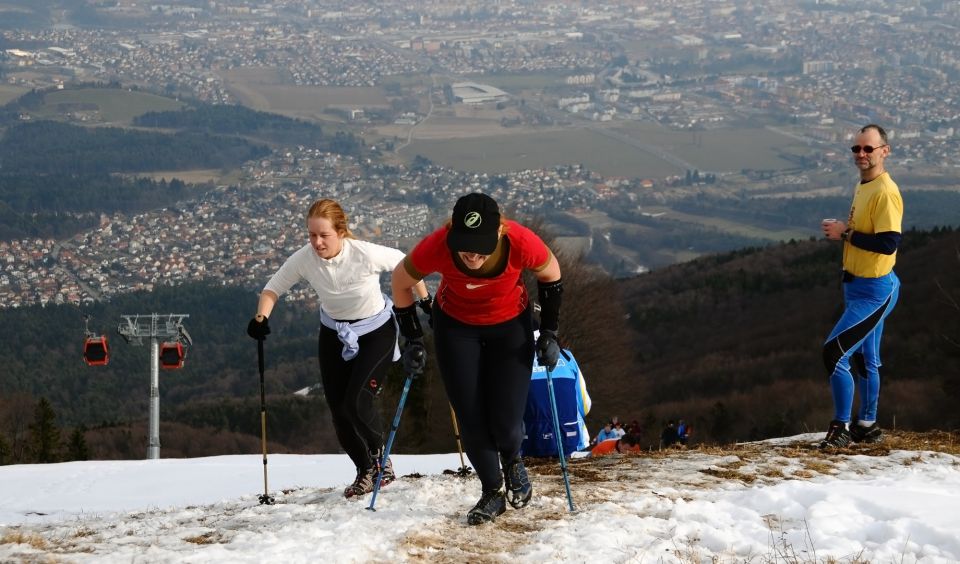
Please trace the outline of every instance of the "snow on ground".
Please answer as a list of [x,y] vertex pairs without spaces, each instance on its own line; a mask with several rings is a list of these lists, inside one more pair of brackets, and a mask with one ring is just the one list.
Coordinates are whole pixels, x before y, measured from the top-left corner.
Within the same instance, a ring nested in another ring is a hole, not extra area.
[[464,515],[479,497],[479,481],[442,473],[460,466],[458,454],[393,457],[400,479],[381,490],[374,512],[366,510],[371,499],[345,500],[340,492],[354,477],[346,455],[273,455],[268,458],[268,480],[276,505],[260,505],[257,497],[264,491],[261,455],[144,461],[108,461],[0,467],[0,561],[121,562],[508,562],[776,562],[960,562],[960,456],[933,450],[895,450],[895,437],[880,448],[859,447],[826,456],[810,446],[819,436],[801,436],[724,448],[573,460],[569,465],[576,512],[569,512],[558,462],[542,459],[528,461],[535,492],[531,505],[521,510],[510,509],[494,523],[471,528]]

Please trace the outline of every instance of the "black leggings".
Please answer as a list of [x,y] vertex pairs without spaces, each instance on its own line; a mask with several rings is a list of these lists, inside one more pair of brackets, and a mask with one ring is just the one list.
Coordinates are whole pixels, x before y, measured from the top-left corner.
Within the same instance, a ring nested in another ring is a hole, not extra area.
[[319,362],[325,397],[331,412],[334,428],[340,444],[359,470],[365,470],[372,467],[374,459],[384,442],[380,413],[374,401],[382,388],[392,361],[397,337],[396,325],[391,317],[384,325],[369,333],[359,337],[359,351],[356,357],[345,362],[341,355],[343,347],[335,330],[322,326],[319,335]]
[[502,483],[499,455],[505,460],[513,459],[519,452],[523,437],[523,416],[530,384],[534,350],[533,333],[529,309],[510,321],[488,326],[467,325],[452,318],[434,307],[434,332],[438,365],[447,393],[460,424],[460,430],[465,450],[479,477],[484,491],[499,488]]

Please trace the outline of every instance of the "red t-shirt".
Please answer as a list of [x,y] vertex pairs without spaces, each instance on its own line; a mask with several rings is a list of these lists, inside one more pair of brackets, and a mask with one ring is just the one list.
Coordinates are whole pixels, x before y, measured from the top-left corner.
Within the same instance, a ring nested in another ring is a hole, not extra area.
[[[488,276],[469,274],[467,269],[461,270],[454,261],[453,253],[446,244],[446,237],[450,227],[442,227],[422,239],[405,260],[405,267],[414,278],[421,279],[431,273],[436,272],[441,273],[442,279],[435,297],[436,302],[444,313],[464,323],[475,325],[491,325],[507,321],[514,318],[527,308],[529,300],[520,275],[524,269],[540,271],[548,265],[551,254],[544,242],[531,230],[508,219],[499,249],[507,254],[505,266],[501,272]],[[495,260],[496,255],[487,260]]]

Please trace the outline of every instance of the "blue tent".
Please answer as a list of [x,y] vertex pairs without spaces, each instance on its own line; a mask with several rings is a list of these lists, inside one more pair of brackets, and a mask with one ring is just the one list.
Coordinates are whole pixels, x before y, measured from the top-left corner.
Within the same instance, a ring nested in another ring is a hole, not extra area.
[[[588,447],[590,441],[584,418],[589,413],[591,402],[582,373],[569,350],[564,349],[557,365],[552,374],[552,378],[563,442],[564,455],[568,457],[574,452]],[[529,456],[557,456],[557,444],[554,434],[554,428],[545,368],[541,367],[534,358],[531,382],[524,417],[525,434],[522,449],[523,454]]]

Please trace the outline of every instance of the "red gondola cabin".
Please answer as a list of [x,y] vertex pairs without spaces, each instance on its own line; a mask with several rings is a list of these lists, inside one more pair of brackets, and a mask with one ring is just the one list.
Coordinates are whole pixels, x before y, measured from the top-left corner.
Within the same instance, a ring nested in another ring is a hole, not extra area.
[[161,344],[159,357],[160,367],[164,369],[179,369],[183,367],[185,355],[185,351],[183,345],[179,342],[165,342]]
[[109,361],[109,353],[108,344],[106,336],[95,336],[86,338],[84,345],[83,357],[85,362],[90,366],[100,366],[107,365]]

